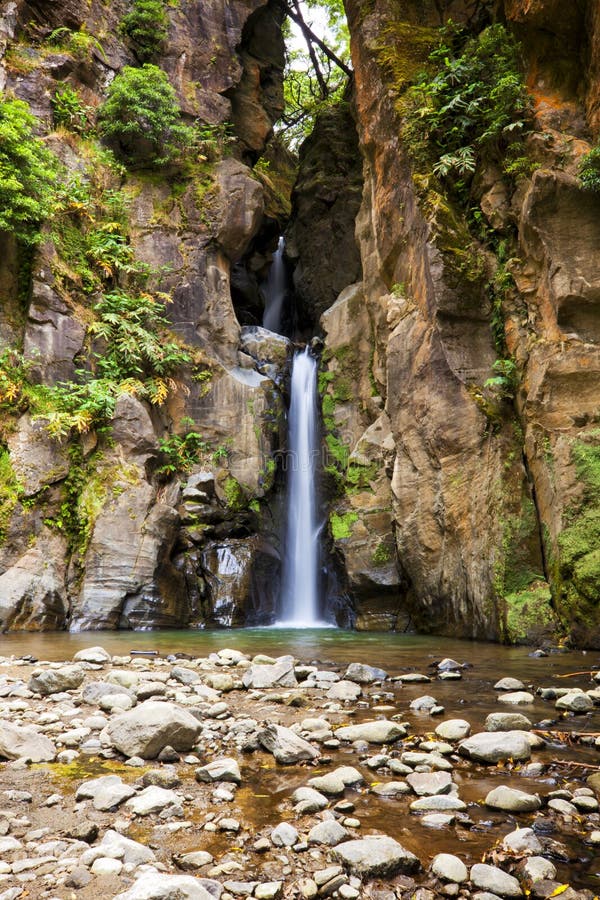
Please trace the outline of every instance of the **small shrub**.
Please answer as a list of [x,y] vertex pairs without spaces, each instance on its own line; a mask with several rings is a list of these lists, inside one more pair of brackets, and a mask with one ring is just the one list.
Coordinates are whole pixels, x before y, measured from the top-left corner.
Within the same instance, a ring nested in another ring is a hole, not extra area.
[[57,49],[68,53],[75,59],[82,62],[88,60],[93,49],[97,49],[104,59],[106,57],[102,46],[98,40],[92,35],[88,33],[84,24],[78,31],[74,31],[64,25],[54,30],[47,38],[48,43]]
[[54,126],[62,127],[77,134],[84,135],[89,129],[89,122],[88,117],[90,108],[83,103],[77,91],[67,85],[57,90],[52,101]]
[[182,123],[174,89],[170,84],[165,73],[155,65],[146,64],[140,68],[125,67],[110,85],[107,98],[98,115],[98,124],[100,132],[114,147],[129,165],[162,165],[176,161],[194,142],[194,130]]
[[119,30],[133,42],[136,55],[141,62],[147,62],[160,53],[167,39],[169,20],[162,0],[134,0],[133,8],[121,21]]
[[584,156],[580,162],[578,172],[581,185],[585,190],[596,192],[600,192],[600,146],[597,146]]
[[34,133],[36,122],[26,102],[14,99],[2,99],[0,103],[0,231],[12,232],[16,238],[26,244],[38,243],[40,237],[39,230],[42,223],[53,211],[56,199],[56,186],[59,170],[59,163],[56,157]]
[[174,475],[178,472],[187,472],[207,453],[208,446],[199,433],[194,430],[190,430],[182,435],[175,434],[166,439],[160,441],[160,452],[162,461],[157,470],[158,474],[168,476]]

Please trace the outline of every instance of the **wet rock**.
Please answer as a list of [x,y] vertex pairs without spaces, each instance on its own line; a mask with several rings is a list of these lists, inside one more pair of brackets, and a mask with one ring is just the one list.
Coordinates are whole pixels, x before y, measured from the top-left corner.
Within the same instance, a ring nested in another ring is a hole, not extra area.
[[350,835],[348,831],[335,820],[326,820],[315,825],[308,833],[308,844],[320,844],[330,846],[335,846],[348,839]]
[[465,720],[459,719],[451,719],[443,722],[438,725],[435,730],[435,734],[439,737],[445,740],[457,741],[467,737],[470,733],[471,729],[470,723]]
[[424,811],[445,811],[449,810],[458,811],[462,811],[467,809],[466,803],[455,796],[451,795],[436,795],[421,797],[410,804],[410,809],[415,812]]
[[503,838],[502,845],[504,849],[517,853],[525,852],[536,853],[542,852],[542,846],[539,840],[531,828],[520,828],[508,834]]
[[213,896],[201,885],[197,879],[191,876],[184,876],[160,874],[155,871],[149,871],[142,874],[128,890],[115,896],[114,900],[176,900],[214,900]]
[[534,696],[530,693],[526,691],[516,691],[498,695],[498,701],[502,703],[514,705],[524,705],[534,703]]
[[383,681],[388,676],[384,670],[360,663],[351,663],[348,667],[344,675],[344,679],[359,684],[370,684],[376,681]]
[[351,702],[357,699],[363,693],[359,684],[348,680],[342,680],[332,685],[326,694],[327,699],[332,700],[338,700],[344,702]]
[[241,775],[238,763],[235,759],[229,758],[221,758],[212,761],[205,766],[196,769],[195,773],[195,777],[198,782],[229,782],[241,785]]
[[258,733],[258,740],[261,746],[273,755],[277,762],[285,765],[294,764],[302,760],[310,760],[318,758],[320,754],[312,745],[286,727],[267,723]]
[[190,713],[171,703],[147,701],[134,709],[111,720],[100,736],[106,738],[114,747],[129,757],[138,755],[144,759],[154,759],[164,747],[170,746],[179,751],[189,750],[193,747],[202,727],[200,722]]
[[486,732],[476,734],[462,741],[459,746],[460,753],[474,760],[487,763],[496,763],[500,761],[509,759],[522,760],[529,759],[531,755],[531,747],[525,733],[520,731],[490,733]]
[[306,718],[300,724],[301,732],[302,736],[309,740],[315,740],[321,742],[328,740],[332,737],[333,733],[327,720],[319,718]]
[[245,671],[242,680],[243,684],[246,688],[261,689],[276,687],[293,687],[297,686],[297,680],[294,671],[294,658],[291,656],[284,656],[279,658],[273,664],[259,665],[253,664],[250,668]]
[[554,798],[548,801],[548,808],[558,813],[563,816],[573,816],[578,814],[577,807],[573,804],[566,800],[558,798]]
[[446,772],[434,772],[432,773],[413,773],[407,776],[406,780],[414,792],[419,796],[432,796],[440,794],[446,794],[450,792],[453,783],[450,775]]
[[442,813],[431,813],[422,817],[420,821],[422,825],[435,828],[444,828],[453,824],[455,820],[455,816],[450,814]]
[[378,720],[350,726],[346,726],[336,729],[335,734],[336,738],[350,742],[361,740],[377,744],[391,743],[406,735],[406,728],[394,722],[383,720]]
[[323,810],[328,806],[329,802],[327,798],[316,789],[309,787],[300,787],[292,794],[292,801],[295,805],[296,812],[299,814],[309,814]]
[[408,673],[397,677],[396,680],[404,684],[425,683],[431,681],[430,677],[421,673]]
[[126,805],[135,815],[142,816],[146,816],[155,813],[165,812],[171,815],[182,815],[183,812],[180,799],[174,791],[155,786],[149,786],[127,801]]
[[254,890],[254,897],[258,900],[276,900],[281,894],[283,886],[283,882],[279,881],[273,882],[265,882],[256,886]]
[[470,871],[470,879],[474,887],[494,893],[502,897],[522,897],[522,890],[517,879],[494,866],[483,864],[475,864]]
[[566,710],[578,714],[584,714],[590,711],[594,705],[592,700],[585,693],[571,692],[557,699],[555,703],[555,708],[561,710]]
[[484,801],[487,806],[494,809],[498,809],[510,812],[530,812],[538,810],[541,806],[540,798],[536,795],[532,795],[525,792],[502,785],[494,789],[488,793]]
[[177,867],[185,871],[194,871],[212,863],[214,858],[211,854],[205,851],[199,850],[174,856],[174,861]]
[[374,785],[371,789],[371,793],[377,796],[392,798],[410,793],[411,793],[409,786],[404,782],[392,781]]
[[468,880],[468,872],[467,868],[459,858],[453,855],[444,853],[440,853],[435,856],[431,864],[431,870],[436,876],[444,881],[455,883],[462,883]]
[[525,686],[520,680],[512,677],[506,677],[501,679],[494,685],[494,689],[500,691],[520,691],[524,690]]
[[412,873],[418,871],[421,867],[420,862],[416,856],[390,837],[384,836],[373,836],[368,838],[350,841],[340,844],[332,850],[332,857],[339,862],[353,874],[363,878],[390,877],[398,873]]
[[410,704],[410,708],[417,711],[430,711],[437,706],[437,700],[431,696],[426,695],[414,699]]
[[28,689],[34,692],[46,696],[64,691],[75,689],[80,686],[84,679],[85,673],[83,669],[79,666],[64,666],[57,669],[38,670],[33,673],[28,684]]
[[554,880],[558,872],[552,862],[540,856],[532,856],[524,862],[520,870],[521,873],[528,883],[535,884],[544,880]]
[[0,758],[12,760],[21,758],[30,760],[35,763],[55,760],[56,752],[56,747],[50,739],[39,732],[35,726],[20,726],[6,720],[0,720]]
[[519,713],[499,713],[490,713],[486,718],[485,723],[486,731],[491,732],[519,730],[527,730],[532,727],[532,722],[525,716]]
[[273,844],[280,847],[290,847],[296,844],[299,839],[299,834],[296,828],[288,822],[282,822],[273,829],[270,836]]
[[136,791],[131,786],[126,784],[116,775],[109,775],[81,783],[76,792],[76,800],[92,799],[94,808],[101,811],[106,811],[114,809],[134,795]]

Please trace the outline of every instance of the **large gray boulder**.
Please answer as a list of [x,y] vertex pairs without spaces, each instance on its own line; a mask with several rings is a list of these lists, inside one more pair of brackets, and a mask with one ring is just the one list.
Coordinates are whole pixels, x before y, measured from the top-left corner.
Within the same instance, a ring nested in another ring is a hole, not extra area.
[[417,871],[422,867],[419,859],[395,840],[387,836],[371,836],[364,839],[354,840],[342,843],[332,850],[332,857],[346,867],[352,874],[362,878],[391,877],[399,873],[412,873]]
[[118,775],[107,775],[82,783],[78,788],[76,794],[76,800],[91,799],[95,810],[106,811],[114,809],[135,794],[135,789],[122,781]]
[[320,754],[311,744],[286,727],[273,724],[266,724],[258,733],[258,740],[261,746],[273,755],[278,763],[285,764],[294,764],[302,760],[312,760],[318,758]]
[[214,900],[214,896],[206,890],[195,877],[182,875],[170,875],[160,874],[155,871],[149,871],[142,874],[128,890],[115,896],[114,900]]
[[386,720],[377,720],[354,725],[340,727],[335,732],[335,737],[339,739],[352,742],[352,741],[361,740],[371,743],[380,744],[391,743],[406,735],[406,728],[398,723]]
[[29,690],[45,696],[77,688],[83,682],[85,675],[84,669],[77,665],[65,666],[58,669],[47,669],[34,671],[29,681],[28,686]]
[[252,665],[243,675],[242,682],[246,688],[262,689],[274,687],[293,687],[297,685],[297,680],[294,673],[294,658],[291,656],[283,656],[278,658],[274,664],[256,665]]
[[21,758],[31,760],[33,763],[51,761],[56,757],[56,748],[50,739],[38,732],[34,726],[19,726],[6,720],[0,720],[0,758],[12,760]]
[[388,676],[384,670],[360,663],[349,663],[349,665],[344,676],[345,679],[359,684],[370,684],[376,681],[382,681]]
[[138,756],[144,759],[154,759],[164,747],[169,746],[178,751],[186,751],[192,749],[201,730],[201,724],[192,714],[172,703],[153,701],[146,701],[135,708],[113,719],[103,731],[100,736],[127,757]]
[[495,712],[488,715],[485,721],[485,727],[486,731],[491,732],[519,730],[529,730],[532,726],[532,722],[527,717],[520,713],[514,712]]
[[473,887],[485,891],[495,894],[501,897],[522,897],[522,889],[517,879],[494,866],[483,864],[476,864],[471,867],[470,877]]
[[485,799],[485,805],[491,808],[512,812],[529,812],[538,810],[541,806],[541,802],[539,796],[530,794],[504,785],[500,785],[488,793]]
[[526,733],[521,731],[507,731],[509,732],[478,733],[462,741],[459,746],[459,753],[479,762],[494,763],[507,759],[524,760],[529,759],[531,755],[531,747]]

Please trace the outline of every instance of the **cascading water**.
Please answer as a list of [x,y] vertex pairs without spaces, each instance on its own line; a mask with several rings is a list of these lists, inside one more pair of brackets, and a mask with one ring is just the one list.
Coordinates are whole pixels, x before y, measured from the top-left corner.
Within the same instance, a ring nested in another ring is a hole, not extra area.
[[272,262],[267,279],[263,287],[263,291],[265,299],[265,306],[262,326],[276,333],[281,333],[283,308],[287,285],[284,257],[285,242],[283,236],[280,236],[277,249],[272,258]]
[[281,624],[294,627],[323,625],[319,620],[319,524],[317,520],[316,475],[319,452],[317,374],[317,363],[307,348],[294,356],[291,384],[291,399],[288,422],[288,453],[286,523],[282,588]]

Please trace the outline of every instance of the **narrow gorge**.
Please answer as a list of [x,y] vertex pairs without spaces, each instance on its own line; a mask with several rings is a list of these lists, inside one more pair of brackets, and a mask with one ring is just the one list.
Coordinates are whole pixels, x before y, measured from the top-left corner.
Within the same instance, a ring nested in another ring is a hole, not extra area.
[[[600,648],[600,149],[600,10],[593,0],[451,0],[345,0],[352,73],[342,89],[319,105],[310,134],[286,143],[290,41],[287,5],[281,0],[89,0],[9,0],[0,15],[0,627],[1,631],[187,629],[324,622],[363,631],[411,631],[506,642]],[[293,372],[306,363],[304,397],[313,378],[319,407],[290,443],[299,418],[291,400]]]

